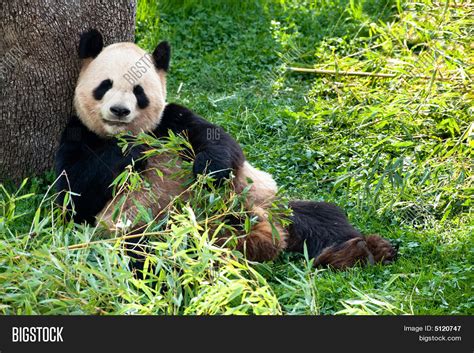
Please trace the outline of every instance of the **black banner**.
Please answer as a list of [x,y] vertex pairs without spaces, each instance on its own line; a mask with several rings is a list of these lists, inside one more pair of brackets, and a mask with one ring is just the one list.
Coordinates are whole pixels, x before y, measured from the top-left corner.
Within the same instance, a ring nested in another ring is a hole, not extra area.
[[391,316],[369,317],[318,316],[280,317],[222,317],[107,316],[2,316],[0,320],[0,353],[29,352],[105,352],[173,351],[178,352],[190,350],[194,352],[225,351],[230,349],[242,352],[255,351],[267,352],[286,350],[293,352],[302,349],[311,351],[348,352],[392,352],[396,351],[415,352],[473,352],[473,316]]

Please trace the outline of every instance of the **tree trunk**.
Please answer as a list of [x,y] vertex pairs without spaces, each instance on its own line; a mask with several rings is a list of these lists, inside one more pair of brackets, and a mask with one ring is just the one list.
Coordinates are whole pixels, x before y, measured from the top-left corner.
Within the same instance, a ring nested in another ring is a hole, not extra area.
[[39,174],[51,169],[59,136],[73,110],[73,93],[79,70],[79,62],[77,51],[80,32],[95,27],[103,34],[105,45],[121,41],[134,41],[135,0],[110,1],[106,0],[9,0],[1,2],[0,11],[0,182],[10,179],[18,181],[25,177]]

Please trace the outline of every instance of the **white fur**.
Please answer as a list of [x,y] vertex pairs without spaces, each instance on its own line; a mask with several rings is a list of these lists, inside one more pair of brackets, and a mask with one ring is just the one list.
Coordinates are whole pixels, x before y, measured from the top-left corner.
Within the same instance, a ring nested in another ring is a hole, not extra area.
[[275,198],[278,189],[276,183],[271,175],[252,166],[249,162],[245,161],[242,167],[237,172],[236,178],[234,180],[234,186],[237,192],[242,192],[245,187],[249,184],[247,179],[251,179],[252,185],[248,193],[248,198],[250,202],[259,207],[269,206]]

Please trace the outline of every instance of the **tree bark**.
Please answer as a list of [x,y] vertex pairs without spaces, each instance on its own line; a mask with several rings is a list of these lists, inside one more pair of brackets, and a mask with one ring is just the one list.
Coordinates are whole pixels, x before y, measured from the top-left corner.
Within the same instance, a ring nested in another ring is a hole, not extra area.
[[16,181],[28,176],[37,175],[51,169],[59,136],[67,121],[73,112],[73,93],[79,70],[80,63],[77,53],[80,32],[94,27],[103,34],[105,45],[122,41],[134,41],[135,11],[135,0],[122,0],[118,1],[102,0],[9,0],[1,2],[0,11],[0,182],[10,179]]

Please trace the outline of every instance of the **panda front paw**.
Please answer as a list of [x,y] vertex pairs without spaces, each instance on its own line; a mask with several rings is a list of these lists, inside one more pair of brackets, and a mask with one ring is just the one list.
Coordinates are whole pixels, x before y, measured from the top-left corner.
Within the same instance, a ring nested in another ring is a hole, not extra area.
[[217,185],[220,185],[224,179],[228,179],[232,170],[232,166],[230,162],[230,159],[227,153],[221,152],[219,156],[213,154],[205,151],[198,153],[195,157],[193,168],[193,172],[196,177],[199,174],[207,174],[212,176],[216,181]]

